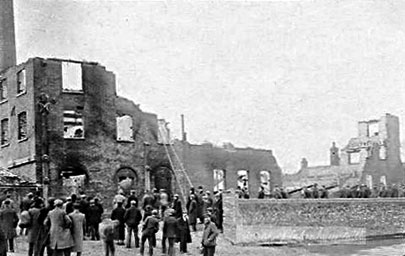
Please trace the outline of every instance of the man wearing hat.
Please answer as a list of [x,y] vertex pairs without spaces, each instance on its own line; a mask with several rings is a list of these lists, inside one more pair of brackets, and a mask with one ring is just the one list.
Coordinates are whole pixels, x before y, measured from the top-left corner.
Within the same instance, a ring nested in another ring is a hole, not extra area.
[[183,215],[179,218],[177,219],[179,232],[179,237],[177,238],[180,243],[180,252],[183,253],[187,253],[187,243],[191,243],[192,241],[190,232],[188,216],[187,215],[187,210],[183,211]]
[[71,249],[74,245],[74,243],[70,228],[72,223],[70,219],[62,208],[63,204],[63,200],[57,199],[54,203],[56,208],[49,212],[47,217],[45,221],[45,225],[50,224],[50,232],[49,230],[50,238],[50,246],[56,255],[70,255]]
[[138,199],[136,195],[136,190],[131,190],[130,192],[130,196],[128,197],[126,206],[124,207],[127,209],[131,207],[131,201],[135,201],[137,204],[138,206]]
[[174,217],[176,218],[180,218],[182,215],[182,205],[178,194],[175,194],[174,197],[173,204],[172,202],[172,207],[175,212],[174,213]]
[[[168,214],[169,216],[165,218],[163,226],[163,237],[167,239],[169,244],[168,251],[168,255],[170,256],[174,256],[175,254],[174,244],[179,232],[178,224],[177,220],[174,216],[174,210],[169,210]],[[165,243],[163,244],[164,239],[162,239],[162,247],[163,253],[167,253],[165,251],[166,244]]]
[[90,201],[90,205],[87,212],[87,216],[86,220],[88,223],[89,229],[91,236],[91,240],[100,240],[99,231],[99,225],[101,221],[102,213],[100,210],[100,208],[95,204],[95,200],[93,199],[91,200]]
[[127,230],[126,247],[129,248],[131,247],[131,239],[132,233],[134,233],[135,241],[135,247],[139,249],[139,245],[138,226],[139,224],[142,219],[142,215],[140,210],[138,209],[136,201],[131,201],[131,207],[127,209],[124,215],[124,220],[127,226]]
[[212,256],[215,254],[216,240],[217,237],[219,233],[217,228],[215,224],[211,221],[211,219],[209,215],[205,215],[204,218],[204,229],[202,237],[203,255],[206,256]]
[[152,216],[147,217],[145,221],[143,226],[142,233],[140,249],[140,254],[143,256],[144,254],[144,245],[146,241],[147,240],[148,240],[149,250],[149,256],[153,256],[153,248],[156,244],[156,235],[154,235],[158,232],[159,228],[158,210],[153,210],[152,212]]

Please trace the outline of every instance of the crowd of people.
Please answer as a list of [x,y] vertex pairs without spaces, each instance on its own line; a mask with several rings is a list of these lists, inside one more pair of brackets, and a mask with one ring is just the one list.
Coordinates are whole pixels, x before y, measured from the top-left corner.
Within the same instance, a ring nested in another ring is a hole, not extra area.
[[46,201],[37,194],[29,193],[21,200],[21,204],[17,207],[9,194],[0,204],[0,256],[7,255],[7,251],[14,252],[14,240],[17,235],[17,226],[20,230],[20,235],[26,236],[28,251],[28,256],[43,256],[46,250],[47,256],[64,255],[69,255],[73,252],[80,256],[84,250],[83,243],[84,239],[98,240],[102,241],[106,256],[115,255],[115,246],[120,245],[130,248],[134,245],[139,249],[140,254],[144,255],[146,242],[151,256],[156,245],[156,234],[161,230],[161,247],[164,254],[175,255],[175,244],[179,242],[179,249],[181,253],[188,253],[187,245],[193,241],[191,233],[197,231],[197,224],[203,224],[203,231],[202,240],[200,245],[203,255],[215,255],[216,238],[222,230],[223,213],[221,192],[217,192],[212,195],[210,191],[205,191],[201,185],[197,190],[191,188],[184,207],[178,194],[170,195],[165,189],[148,191],[138,200],[135,190],[126,195],[121,189],[112,201],[113,209],[110,214],[104,212],[103,203],[96,197],[88,197],[84,194],[78,195],[73,194],[63,199],[48,198]]

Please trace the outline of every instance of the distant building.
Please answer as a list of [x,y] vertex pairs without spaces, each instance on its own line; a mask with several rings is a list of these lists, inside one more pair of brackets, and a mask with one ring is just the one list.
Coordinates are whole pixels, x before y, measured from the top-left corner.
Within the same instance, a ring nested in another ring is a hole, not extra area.
[[348,144],[341,150],[339,156],[339,151],[334,142],[330,150],[330,165],[324,166],[308,166],[308,161],[304,158],[301,163],[301,168],[296,174],[284,175],[283,182],[286,187],[292,188],[296,188],[317,183],[321,185],[327,185],[339,184],[340,186],[365,184],[370,187],[378,185],[382,183],[390,185],[400,183],[404,181],[404,169],[401,162],[400,155],[399,118],[391,114],[387,114],[376,120],[362,121],[358,122],[358,136],[349,140]]
[[205,143],[200,145],[191,144],[186,141],[180,141],[178,140],[174,142],[174,147],[180,158],[194,186],[202,185],[207,190],[215,191],[226,190],[231,188],[236,189],[238,186],[248,191],[251,197],[257,197],[260,186],[264,188],[266,193],[270,193],[276,186],[282,186],[281,174],[281,170],[271,150],[248,148],[238,148],[229,143],[224,144],[223,147],[218,147],[209,143]]

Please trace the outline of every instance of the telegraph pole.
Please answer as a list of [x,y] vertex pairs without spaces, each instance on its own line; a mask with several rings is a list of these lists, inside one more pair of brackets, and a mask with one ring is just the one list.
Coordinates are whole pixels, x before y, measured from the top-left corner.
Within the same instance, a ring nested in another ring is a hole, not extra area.
[[151,191],[150,190],[150,169],[148,165],[148,148],[150,145],[150,143],[146,142],[143,143],[144,151],[144,162],[143,167],[144,165],[145,184],[145,190]]
[[39,98],[38,104],[39,108],[39,112],[41,113],[41,155],[42,176],[43,196],[46,201],[49,196],[49,161],[50,163],[49,154],[49,150],[48,127],[48,115],[50,111],[50,105],[55,103],[54,99],[50,100],[48,95],[42,92]]

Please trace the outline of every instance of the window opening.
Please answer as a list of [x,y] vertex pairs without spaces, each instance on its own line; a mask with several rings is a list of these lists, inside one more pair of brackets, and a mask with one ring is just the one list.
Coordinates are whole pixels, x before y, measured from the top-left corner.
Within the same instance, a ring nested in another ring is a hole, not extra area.
[[3,100],[7,99],[8,95],[8,92],[7,83],[6,79],[2,79],[4,80],[0,80],[0,101]]
[[64,113],[63,117],[64,125],[64,138],[84,138],[84,133],[83,118],[82,113],[78,112],[74,110],[65,110]]
[[214,182],[214,186],[213,190],[216,191],[220,191],[220,190],[224,191],[225,189],[225,171],[220,169],[214,169],[213,172]]
[[260,183],[262,188],[263,186],[264,192],[267,195],[269,195],[271,191],[270,184],[270,172],[268,171],[261,171],[260,174]]
[[248,171],[246,170],[240,170],[238,171],[237,172],[238,178],[237,182],[237,186],[241,189],[245,189],[243,190],[248,191],[249,185],[248,175]]
[[8,143],[9,141],[9,121],[8,119],[4,119],[2,120],[1,121],[1,135],[0,142],[1,140],[1,145],[4,145]]
[[79,63],[66,62],[62,62],[62,82],[63,90],[66,91],[82,91],[82,71],[81,64]]
[[125,116],[118,117],[116,118],[117,126],[117,140],[120,141],[133,141],[133,121],[132,117],[128,115],[123,115]]
[[17,73],[17,94],[18,94],[22,93],[26,91],[26,75],[25,68]]
[[18,116],[18,140],[21,140],[27,138],[27,113],[25,112],[21,112]]

